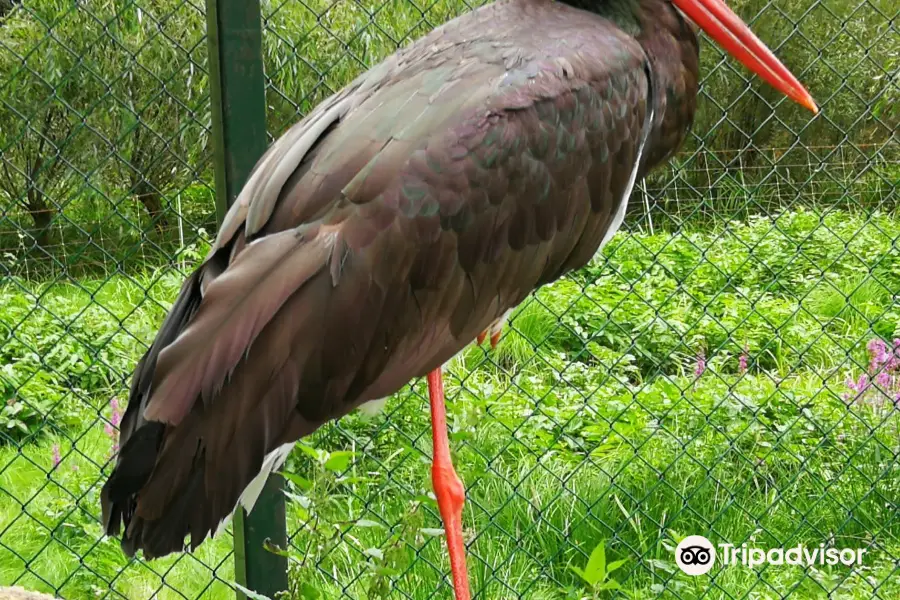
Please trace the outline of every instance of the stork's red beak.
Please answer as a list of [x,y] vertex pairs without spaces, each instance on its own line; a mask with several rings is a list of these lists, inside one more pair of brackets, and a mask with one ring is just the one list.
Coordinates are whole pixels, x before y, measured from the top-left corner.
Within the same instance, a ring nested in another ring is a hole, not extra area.
[[817,106],[807,90],[722,0],[673,0],[673,3],[728,52],[782,93],[814,113],[818,112]]

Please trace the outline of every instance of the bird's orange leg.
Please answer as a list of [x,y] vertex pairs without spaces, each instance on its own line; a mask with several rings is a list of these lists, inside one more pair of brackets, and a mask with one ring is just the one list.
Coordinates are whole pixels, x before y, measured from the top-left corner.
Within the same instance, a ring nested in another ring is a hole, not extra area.
[[433,454],[432,477],[433,485],[444,526],[450,558],[452,577],[456,600],[470,600],[465,555],[465,548],[462,532],[462,513],[465,497],[464,487],[452,464],[447,429],[441,368],[439,367],[427,375],[433,434]]
[[481,346],[490,333],[490,344],[492,349],[496,348],[502,335],[503,328],[513,309],[509,309],[502,316],[491,323],[487,329],[478,334],[476,341],[476,345]]

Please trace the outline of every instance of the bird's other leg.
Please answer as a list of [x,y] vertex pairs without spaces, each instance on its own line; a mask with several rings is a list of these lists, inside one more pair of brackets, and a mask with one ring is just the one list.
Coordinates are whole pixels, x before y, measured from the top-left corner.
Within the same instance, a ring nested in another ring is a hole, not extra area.
[[501,317],[496,320],[484,331],[477,336],[477,345],[481,345],[489,334],[490,336],[490,340],[491,348],[495,348],[501,338],[503,327],[505,324],[512,309],[505,312]]
[[465,497],[465,491],[462,483],[452,464],[448,438],[441,367],[438,367],[427,375],[433,434],[433,454],[432,477],[433,485],[444,527],[449,551],[453,584],[456,600],[470,600],[462,527],[462,514]]

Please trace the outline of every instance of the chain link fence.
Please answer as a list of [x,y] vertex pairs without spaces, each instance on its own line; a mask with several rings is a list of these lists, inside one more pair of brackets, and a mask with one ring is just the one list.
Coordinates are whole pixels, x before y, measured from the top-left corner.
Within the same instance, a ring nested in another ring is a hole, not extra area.
[[[822,110],[814,119],[783,100],[709,43],[702,47],[702,97],[691,137],[669,167],[653,174],[634,192],[625,227],[589,266],[538,292],[516,310],[497,349],[469,348],[447,368],[448,407],[455,461],[467,488],[466,529],[473,592],[480,598],[900,598],[900,221],[897,209],[900,39],[894,0],[746,0],[731,4],[811,90]],[[68,598],[231,598],[235,573],[231,529],[193,553],[156,561],[126,560],[99,525],[99,489],[114,452],[131,370],[153,337],[184,276],[204,255],[216,226],[206,7],[200,0],[0,0],[0,538],[0,585],[18,585]],[[274,551],[287,555],[292,598],[447,598],[449,568],[429,479],[430,431],[424,382],[415,382],[390,399],[381,415],[354,414],[302,441],[285,466],[288,546]],[[264,0],[262,12],[268,129],[272,139],[356,75],[435,26],[476,6],[460,0]],[[691,533],[739,548],[864,548],[863,564],[738,565],[718,563],[708,575],[692,578],[677,569],[673,549]]]

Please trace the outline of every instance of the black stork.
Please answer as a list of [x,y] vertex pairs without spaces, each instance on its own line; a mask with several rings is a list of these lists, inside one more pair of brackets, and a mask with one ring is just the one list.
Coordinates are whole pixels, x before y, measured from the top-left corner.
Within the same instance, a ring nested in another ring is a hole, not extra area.
[[268,149],[227,215],[205,262],[188,277],[153,343],[136,367],[121,430],[121,451],[101,496],[106,533],[117,536],[123,523],[122,547],[129,556],[140,548],[149,559],[185,549],[185,535],[194,549],[258,486],[250,486],[276,468],[293,442],[366,402],[389,396],[413,378],[427,375],[434,442],[432,479],[447,538],[456,598],[469,599],[461,523],[464,489],[450,461],[440,366],[488,330],[494,340],[506,314],[535,289],[586,263],[620,226],[634,182],[668,159],[683,141],[693,118],[698,87],[698,40],[685,15],[754,72],[795,101],[816,113],[810,94],[721,0],[499,0],[443,25],[365,73],[324,102]]

